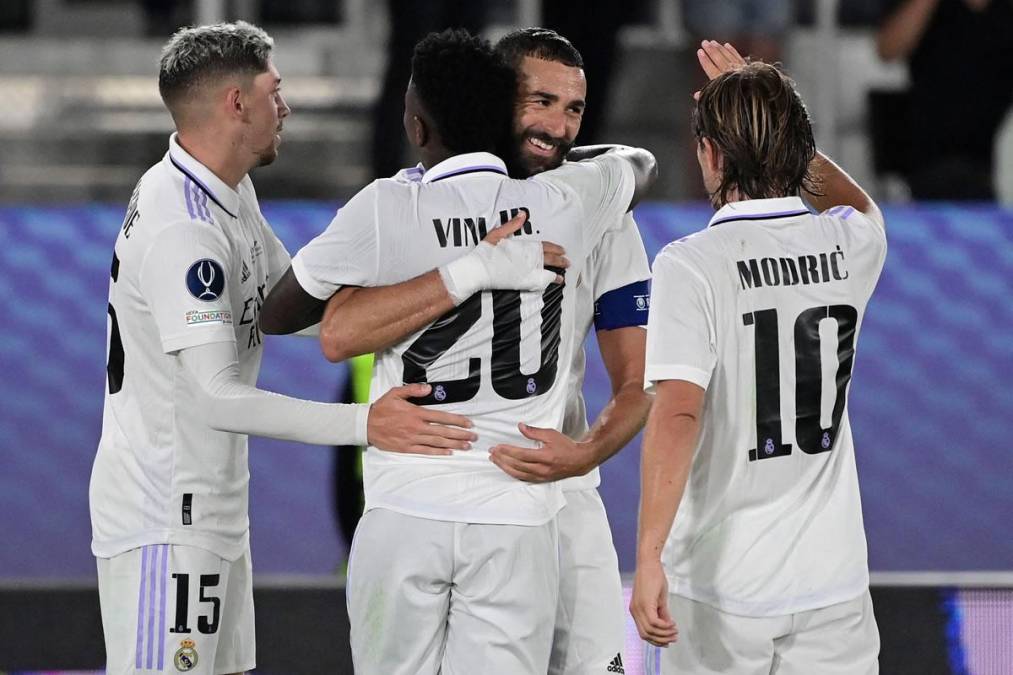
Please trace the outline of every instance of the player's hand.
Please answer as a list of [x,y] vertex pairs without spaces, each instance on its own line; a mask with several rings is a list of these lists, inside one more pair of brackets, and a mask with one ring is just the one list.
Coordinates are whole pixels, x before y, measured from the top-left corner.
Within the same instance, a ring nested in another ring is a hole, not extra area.
[[586,474],[596,465],[593,450],[586,444],[578,443],[555,430],[528,426],[522,423],[518,425],[520,432],[527,438],[540,443],[540,447],[530,448],[508,445],[497,445],[490,450],[490,460],[508,474],[520,480],[536,483],[553,481]]
[[[521,230],[527,219],[527,211],[520,211],[517,215],[506,223],[490,231],[482,241],[497,247],[510,236]],[[543,268],[568,268],[570,264],[566,257],[564,248],[552,242],[543,241],[541,244],[543,260]],[[538,242],[521,242],[517,240],[506,240],[505,244],[512,247],[516,244],[534,247]],[[563,284],[562,275],[556,275],[552,283]]]
[[469,450],[477,436],[469,430],[473,424],[466,417],[411,404],[406,398],[426,396],[432,387],[427,384],[412,384],[393,388],[370,406],[367,423],[367,437],[369,444],[386,451],[433,455],[451,455],[453,450]]
[[674,621],[668,611],[668,584],[663,568],[659,559],[646,562],[638,562],[630,604],[630,610],[641,638],[658,647],[666,647],[678,639],[678,630]]
[[[746,65],[746,61],[730,43],[721,44],[712,40],[703,40],[697,51],[697,58],[708,79],[712,80],[723,74],[740,68]],[[695,100],[699,99],[700,91],[696,91],[693,96]]]

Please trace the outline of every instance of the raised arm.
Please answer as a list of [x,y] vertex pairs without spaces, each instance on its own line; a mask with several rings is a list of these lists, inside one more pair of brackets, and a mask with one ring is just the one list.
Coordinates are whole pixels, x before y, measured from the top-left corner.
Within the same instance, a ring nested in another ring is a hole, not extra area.
[[[871,220],[883,227],[883,219],[880,209],[866,192],[840,167],[819,151],[809,165],[810,172],[822,194],[805,193],[805,197],[815,209],[822,211],[833,206],[844,205],[852,206]],[[705,39],[697,51],[698,60],[707,77],[713,79],[725,72],[739,68],[747,62],[729,43],[722,44]],[[911,0],[908,5],[916,4],[923,0]],[[935,0],[928,0],[934,7]]]
[[889,61],[908,57],[917,47],[936,9],[939,0],[905,0],[902,4],[892,11],[881,24],[876,35],[877,52],[882,60]]
[[818,195],[806,191],[804,195],[811,205],[819,211],[823,211],[834,206],[841,205],[851,206],[882,227],[884,227],[884,220],[880,209],[868,194],[840,167],[822,153],[818,151],[810,166],[810,171],[822,194]]

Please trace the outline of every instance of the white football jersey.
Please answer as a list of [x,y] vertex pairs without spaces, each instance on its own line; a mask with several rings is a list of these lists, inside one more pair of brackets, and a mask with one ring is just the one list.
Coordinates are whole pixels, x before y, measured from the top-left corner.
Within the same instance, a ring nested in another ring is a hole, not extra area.
[[[363,464],[366,509],[381,507],[420,517],[462,522],[534,525],[547,522],[564,503],[558,484],[531,484],[514,479],[489,462],[487,450],[500,443],[531,445],[518,431],[517,422],[560,429],[568,391],[566,370],[577,344],[574,283],[551,286],[543,294],[504,291],[480,292],[437,321],[377,356],[371,391],[372,400],[401,383],[429,382],[433,392],[417,402],[471,417],[478,437],[471,450],[443,457],[388,453],[369,446]],[[327,298],[342,285],[375,286],[399,283],[451,261],[474,247],[489,230],[526,209],[530,217],[519,236],[561,244],[578,269],[609,226],[614,226],[630,204],[635,178],[629,162],[610,153],[586,162],[572,163],[525,181],[508,179],[502,160],[485,152],[452,157],[429,169],[418,183],[388,178],[374,182],[346,203],[326,230],[298,253],[292,267],[302,287],[317,298]]]
[[649,386],[664,380],[687,380],[706,389],[699,439],[687,485],[663,554],[671,592],[745,616],[775,616],[819,608],[858,597],[868,586],[867,554],[853,444],[846,405],[856,346],[866,305],[879,277],[887,251],[884,229],[850,207],[836,207],[816,216],[810,213],[799,198],[740,201],[721,207],[705,230],[670,244],[655,258],[645,377]]
[[262,217],[251,180],[247,175],[234,191],[184,150],[173,135],[167,155],[143,175],[134,192],[113,253],[108,310],[108,362],[102,433],[91,477],[90,500],[94,555],[105,558],[144,545],[165,543],[198,546],[229,560],[237,559],[248,545],[248,469],[246,436],[214,430],[199,422],[199,387],[177,357],[178,350],[207,343],[235,341],[242,382],[255,386],[263,350],[258,315],[264,297],[289,264],[289,256]]
[[[585,339],[593,325],[599,330],[646,325],[650,300],[649,280],[650,270],[644,245],[637,224],[631,214],[625,214],[618,229],[609,230],[588,258],[577,282],[575,308],[577,337],[581,341]],[[568,376],[569,390],[562,431],[568,438],[581,440],[589,430],[583,387],[586,368],[586,357],[584,348],[577,348],[574,353]],[[586,475],[573,477],[560,481],[564,491],[592,489],[600,485],[600,470],[596,467]]]

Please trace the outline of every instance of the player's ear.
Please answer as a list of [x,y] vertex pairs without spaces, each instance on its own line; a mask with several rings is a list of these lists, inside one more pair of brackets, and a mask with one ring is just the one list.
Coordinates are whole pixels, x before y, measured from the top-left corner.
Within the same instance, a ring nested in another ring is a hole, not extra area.
[[418,147],[423,147],[430,141],[430,132],[425,120],[420,115],[413,115],[411,118],[411,127],[410,131],[412,138],[413,144]]
[[714,143],[708,138],[704,137],[699,140],[699,148],[700,152],[698,154],[701,164],[705,166],[710,172],[720,175],[723,167],[723,156]]
[[229,86],[224,92],[226,109],[230,117],[244,119],[246,115],[246,107],[242,89],[238,86]]

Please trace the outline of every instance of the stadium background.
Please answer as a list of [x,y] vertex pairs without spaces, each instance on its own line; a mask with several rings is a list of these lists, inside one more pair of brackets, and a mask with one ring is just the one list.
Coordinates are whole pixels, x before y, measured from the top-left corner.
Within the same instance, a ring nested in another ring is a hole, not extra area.
[[[878,290],[869,307],[856,362],[851,406],[886,673],[1013,673],[1013,486],[1013,457],[1006,440],[1013,437],[1013,304],[1013,123],[999,140],[998,205],[910,203],[898,177],[879,173],[868,127],[867,91],[904,87],[904,70],[877,63],[861,3],[820,2],[800,5],[796,25],[785,39],[783,59],[812,107],[820,142],[887,205],[890,251]],[[17,1],[0,9],[0,83],[9,94],[7,115],[0,117],[0,291],[6,319],[0,331],[4,383],[0,392],[5,546],[0,547],[0,636],[0,669],[95,668],[102,666],[87,507],[87,481],[101,424],[108,259],[130,190],[140,173],[163,154],[170,121],[159,105],[153,77],[161,37],[146,38],[143,14],[134,2]],[[341,201],[369,179],[369,104],[377,96],[385,13],[363,2],[348,1],[330,16],[265,22],[278,42],[277,59],[293,109],[278,163],[254,176],[267,218],[292,252],[325,226]],[[330,505],[333,450],[254,439],[251,443],[251,514],[262,671],[287,674],[312,665],[332,673],[346,667],[347,646],[326,650],[326,640],[346,640],[339,570],[345,554]],[[684,150],[694,61],[676,3],[647,2],[619,35],[620,53],[601,139],[643,145],[659,154],[663,179],[654,199],[636,212],[650,257],[666,242],[704,226],[711,210],[700,202]],[[345,367],[326,364],[313,340],[269,337],[260,384],[267,389],[331,401],[347,378]],[[603,491],[624,573],[633,571],[639,439],[603,467]],[[537,23],[539,2],[492,2],[490,36],[513,25]],[[195,3],[196,15],[262,19],[271,2]],[[610,394],[591,339],[586,393],[593,416]],[[644,654],[631,635],[626,672],[637,672]]]

